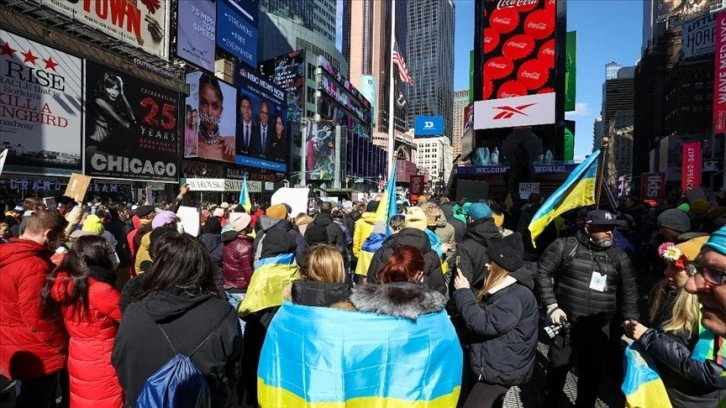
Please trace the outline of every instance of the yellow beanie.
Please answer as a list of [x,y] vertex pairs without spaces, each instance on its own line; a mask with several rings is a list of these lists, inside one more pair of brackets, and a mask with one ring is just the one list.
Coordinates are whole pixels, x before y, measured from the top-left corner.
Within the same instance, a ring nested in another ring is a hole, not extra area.
[[271,218],[280,219],[286,219],[287,217],[287,209],[285,205],[281,204],[277,204],[269,207],[266,211],[266,215]]
[[414,228],[423,231],[427,230],[427,218],[422,208],[415,206],[407,209],[405,217],[404,226],[406,228]]
[[93,214],[88,216],[87,216],[83,223],[82,231],[88,232],[92,232],[98,234],[102,234],[105,229],[100,218]]

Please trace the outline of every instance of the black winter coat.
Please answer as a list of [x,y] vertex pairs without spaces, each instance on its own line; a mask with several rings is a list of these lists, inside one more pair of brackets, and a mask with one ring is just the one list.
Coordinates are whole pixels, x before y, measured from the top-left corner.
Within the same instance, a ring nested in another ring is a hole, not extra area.
[[726,378],[724,378],[724,368],[712,360],[700,362],[692,358],[691,354],[697,340],[696,335],[689,344],[683,344],[681,336],[675,337],[654,329],[648,329],[641,337],[639,341],[648,354],[654,358],[660,375],[672,404],[675,408],[682,407],[717,407],[720,400],[726,396]]
[[226,298],[226,293],[224,287],[224,279],[222,266],[223,258],[223,249],[224,247],[221,234],[217,233],[203,233],[198,238],[207,250],[210,256],[212,263],[215,268],[215,273],[214,277],[216,286],[221,296]]
[[307,245],[302,234],[294,228],[294,226],[290,221],[271,218],[264,215],[259,220],[260,228],[263,232],[258,232],[253,243],[253,256],[256,260],[257,247],[265,232],[273,228],[279,229],[288,233],[289,233],[296,243],[295,256],[296,261],[300,266],[304,260],[307,250]]
[[442,294],[446,295],[446,285],[441,267],[441,260],[435,251],[431,248],[429,239],[425,232],[414,228],[403,228],[399,232],[388,237],[383,243],[381,247],[373,255],[370,266],[368,270],[367,279],[369,283],[378,283],[377,274],[383,267],[388,259],[399,246],[403,245],[407,245],[415,247],[421,250],[424,255],[424,279],[423,284],[436,291]]
[[[488,260],[486,253],[486,249],[493,243],[501,239],[502,235],[494,223],[492,218],[477,221],[469,225],[465,233],[463,241],[458,243],[456,252],[457,266],[461,272],[469,281],[472,288],[477,289],[481,289],[486,276],[486,271],[485,264]],[[450,283],[453,285],[453,278]]]
[[527,383],[533,376],[537,343],[538,309],[536,300],[530,289],[521,284],[515,282],[487,296],[483,309],[478,306],[473,292],[469,289],[461,289],[454,292],[453,297],[458,311],[471,335],[467,337],[475,339],[468,347],[470,370],[478,380],[490,384],[498,384],[508,387]]
[[351,293],[351,286],[345,283],[340,283],[318,282],[307,280],[297,280],[292,283],[291,292],[291,298],[293,303],[308,306],[316,306],[329,307],[338,302],[349,300]]
[[[541,302],[546,306],[556,303],[567,315],[569,321],[574,323],[580,320],[581,324],[599,326],[606,324],[618,312],[626,319],[639,319],[637,306],[638,296],[634,270],[630,259],[620,248],[614,247],[609,251],[618,253],[618,261],[609,258],[607,249],[589,242],[581,230],[574,235],[577,242],[573,257],[563,253],[568,238],[559,238],[548,247],[539,259],[537,274],[535,278],[536,292]],[[602,292],[589,288],[594,271],[607,275],[605,288]]]
[[242,335],[237,314],[228,302],[208,295],[190,296],[180,291],[158,291],[148,295],[142,301],[129,306],[120,325],[113,349],[112,360],[125,395],[126,407],[134,406],[145,381],[172,358],[175,354],[158,325],[162,326],[177,351],[188,356],[211,332],[212,334],[194,354],[191,359],[204,374],[211,391],[213,407],[237,407],[236,388],[242,351]]

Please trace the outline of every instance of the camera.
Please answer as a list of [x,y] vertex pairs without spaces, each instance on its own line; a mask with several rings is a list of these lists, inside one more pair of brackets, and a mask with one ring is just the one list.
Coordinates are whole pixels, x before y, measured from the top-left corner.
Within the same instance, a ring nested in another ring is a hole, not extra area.
[[560,325],[556,325],[554,324],[549,326],[545,326],[544,329],[550,339],[554,339],[560,332],[565,332],[569,331],[570,327],[570,323],[564,319]]

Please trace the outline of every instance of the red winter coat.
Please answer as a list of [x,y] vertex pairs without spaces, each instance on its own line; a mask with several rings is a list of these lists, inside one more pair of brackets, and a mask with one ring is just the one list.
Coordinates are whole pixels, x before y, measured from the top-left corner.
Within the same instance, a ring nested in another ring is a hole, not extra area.
[[65,367],[68,339],[62,322],[45,320],[41,316],[41,291],[47,275],[53,267],[50,259],[51,253],[43,246],[31,240],[14,238],[9,243],[0,245],[0,369],[5,376],[15,379],[32,379],[54,373]]
[[62,305],[62,312],[65,326],[70,336],[68,363],[68,368],[70,383],[70,408],[119,408],[123,406],[123,391],[119,383],[115,369],[111,364],[111,354],[121,318],[120,303],[120,294],[113,285],[88,277],[88,314],[79,318],[81,307],[78,301],[78,310],[74,310],[75,304],[69,302],[73,287],[73,282],[64,271],[58,274],[51,294],[54,300]]
[[231,242],[225,244],[222,257],[224,284],[226,288],[246,289],[251,279],[253,271],[253,253],[252,238],[245,235],[240,235]]

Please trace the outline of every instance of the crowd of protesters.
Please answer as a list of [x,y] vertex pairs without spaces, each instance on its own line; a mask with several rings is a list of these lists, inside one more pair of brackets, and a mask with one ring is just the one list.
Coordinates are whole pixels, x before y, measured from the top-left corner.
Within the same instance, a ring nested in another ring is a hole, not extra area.
[[[17,407],[140,407],[149,383],[176,354],[187,355],[202,374],[209,390],[209,407],[258,407],[258,370],[268,328],[283,303],[409,318],[414,325],[418,316],[446,310],[463,351],[458,407],[500,407],[509,388],[532,385],[534,375],[544,375],[539,406],[556,407],[561,403],[567,374],[574,367],[578,375],[576,407],[594,407],[603,378],[622,383],[623,336],[633,339],[654,361],[673,407],[716,407],[726,399],[726,346],[726,198],[723,193],[690,201],[675,195],[654,206],[629,195],[611,209],[580,208],[560,216],[533,240],[528,226],[544,202],[537,193],[519,202],[471,201],[422,196],[415,205],[399,200],[396,215],[381,221],[378,201],[333,204],[322,200],[306,213],[294,214],[288,204],[244,206],[230,203],[201,204],[199,236],[185,232],[176,210],[187,202],[185,186],[172,201],[153,204],[63,202],[48,210],[41,199],[30,197],[19,203],[1,203],[5,217],[0,224],[0,376],[4,400],[14,393]],[[549,342],[548,363],[544,374],[535,369],[538,340]]]

